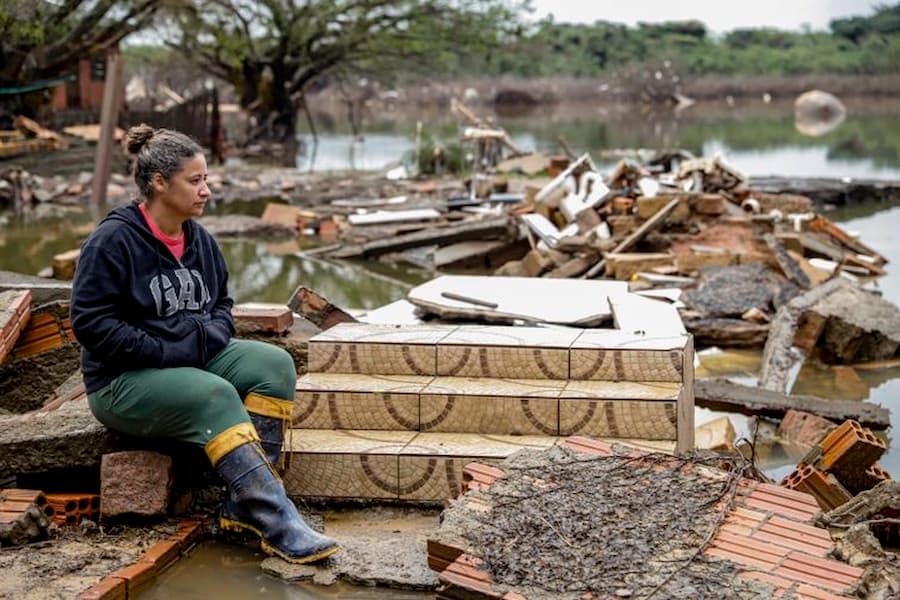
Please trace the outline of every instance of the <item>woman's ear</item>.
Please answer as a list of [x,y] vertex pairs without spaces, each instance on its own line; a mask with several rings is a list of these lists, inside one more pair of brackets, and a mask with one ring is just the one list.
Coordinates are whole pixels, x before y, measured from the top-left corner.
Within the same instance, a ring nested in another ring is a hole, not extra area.
[[154,192],[158,193],[162,193],[167,190],[168,184],[166,180],[161,173],[157,172],[152,175],[151,181]]

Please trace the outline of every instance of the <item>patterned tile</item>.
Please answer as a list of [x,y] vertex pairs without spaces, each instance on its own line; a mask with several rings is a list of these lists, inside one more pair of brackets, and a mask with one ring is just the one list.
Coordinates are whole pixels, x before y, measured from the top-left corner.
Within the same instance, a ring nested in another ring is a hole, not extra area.
[[655,439],[660,440],[675,440],[677,432],[676,402],[611,401],[566,399],[560,399],[559,413],[560,427],[560,435],[581,435],[602,437]]
[[327,391],[360,392],[405,393],[418,393],[434,379],[430,376],[400,375],[374,375],[327,373],[309,373],[302,376],[297,380],[296,389],[300,391]]
[[682,387],[681,383],[665,382],[605,381],[593,380],[573,380],[567,382],[559,398],[626,400],[677,400]]
[[537,434],[556,435],[558,430],[558,400],[551,398],[487,395],[422,394],[420,398],[420,427],[421,431],[483,433],[498,434]]
[[539,397],[554,398],[558,397],[566,385],[566,381],[558,380],[534,379],[500,379],[453,377],[435,377],[426,387],[421,390],[421,394],[446,394],[524,397],[522,398]]
[[395,454],[409,444],[416,436],[416,432],[398,431],[345,431],[323,430],[295,430],[286,441],[286,448],[291,452],[363,454]]
[[569,347],[573,349],[638,350],[682,350],[687,342],[687,336],[664,336],[640,335],[616,329],[585,329]]
[[459,345],[468,346],[502,346],[567,349],[585,330],[578,328],[557,327],[551,328],[543,327],[484,326],[470,325],[463,325],[458,327],[439,342],[439,346]]
[[570,352],[570,378],[575,379],[618,381],[630,380],[639,381],[666,381],[673,382],[682,380],[683,361],[681,350],[622,350],[578,349],[572,348]]
[[417,430],[419,426],[419,395],[415,393],[362,392],[298,391],[292,418],[293,427],[308,429],[334,429],[389,430]]
[[335,342],[311,340],[308,345],[308,369],[310,373],[329,373],[398,375],[414,375],[427,376],[434,375],[436,371],[436,349],[435,345],[367,342]]
[[475,460],[489,464],[499,464],[501,460],[470,457],[441,458],[422,456],[400,456],[399,461],[399,496],[401,500],[432,502],[443,502],[457,496],[462,490],[462,470],[465,465]]
[[557,437],[524,435],[518,436],[460,433],[441,433],[423,432],[418,434],[401,450],[401,456],[469,457],[476,459],[489,458],[502,459],[522,449],[545,449],[555,444]]
[[446,346],[442,344],[437,347],[437,374],[443,376],[516,378],[527,379],[567,379],[569,375],[569,350],[562,348],[542,348],[523,346],[493,346],[459,345]]
[[397,498],[399,488],[398,483],[397,458],[395,455],[377,455],[345,453],[341,454],[294,452],[291,457],[288,469],[284,476],[285,487],[290,496],[297,496],[327,498],[375,498],[382,499]]
[[409,326],[381,325],[357,323],[342,323],[328,329],[311,338],[310,342],[348,343],[354,342],[359,343],[426,345],[434,345],[455,330],[458,326],[446,325],[425,325]]

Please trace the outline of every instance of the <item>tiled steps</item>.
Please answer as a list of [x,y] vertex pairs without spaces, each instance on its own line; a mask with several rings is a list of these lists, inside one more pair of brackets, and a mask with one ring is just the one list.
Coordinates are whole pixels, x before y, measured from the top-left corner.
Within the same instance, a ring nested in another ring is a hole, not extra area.
[[[284,475],[285,484],[290,496],[320,499],[372,499],[430,503],[441,502],[454,497],[462,491],[463,467],[472,462],[496,464],[521,449],[546,449],[566,438],[544,435],[491,435],[405,431],[341,430],[293,430],[286,444],[289,454],[288,467]],[[622,439],[618,440],[656,451],[672,452],[674,448],[673,442]]]
[[459,494],[462,466],[473,461],[500,461],[521,448],[545,448],[572,434],[649,444],[654,450],[685,451],[693,445],[693,349],[689,336],[652,337],[613,330],[556,329],[495,326],[432,326],[396,327],[346,323],[331,328],[308,341],[309,373],[298,381],[293,421],[292,463],[284,478],[291,495],[322,498],[371,498],[438,503]]
[[515,435],[581,435],[675,441],[677,432],[677,401],[684,391],[681,383],[539,379],[509,379],[389,375],[379,376],[312,373],[298,380],[293,422],[296,429],[359,429]]

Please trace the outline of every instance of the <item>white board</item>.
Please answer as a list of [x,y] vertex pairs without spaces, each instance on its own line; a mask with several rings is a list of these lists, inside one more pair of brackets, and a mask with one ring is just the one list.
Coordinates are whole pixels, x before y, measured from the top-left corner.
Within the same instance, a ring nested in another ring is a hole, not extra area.
[[411,221],[430,220],[439,218],[442,214],[434,208],[425,208],[423,209],[414,209],[403,211],[375,211],[370,213],[349,215],[348,220],[351,225],[357,225],[380,224]]
[[[530,323],[550,323],[566,325],[595,326],[612,317],[608,296],[627,293],[627,283],[621,281],[479,276],[441,276],[411,290],[406,297],[410,302],[430,312],[449,318],[475,318],[500,321],[521,320]],[[470,299],[468,301],[450,298],[444,294]]]

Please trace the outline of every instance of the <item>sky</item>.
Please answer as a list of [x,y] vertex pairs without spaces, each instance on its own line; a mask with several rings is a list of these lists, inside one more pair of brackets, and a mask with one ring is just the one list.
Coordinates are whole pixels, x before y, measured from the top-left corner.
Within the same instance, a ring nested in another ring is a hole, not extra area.
[[711,32],[723,32],[745,27],[771,27],[798,31],[806,25],[817,31],[827,30],[830,19],[852,16],[867,16],[873,14],[875,5],[891,1],[880,0],[754,0],[738,2],[715,0],[531,0],[535,10],[533,17],[539,19],[553,13],[556,22],[578,22],[593,23],[596,19],[633,25],[639,22],[654,22],[695,19],[703,21]]

